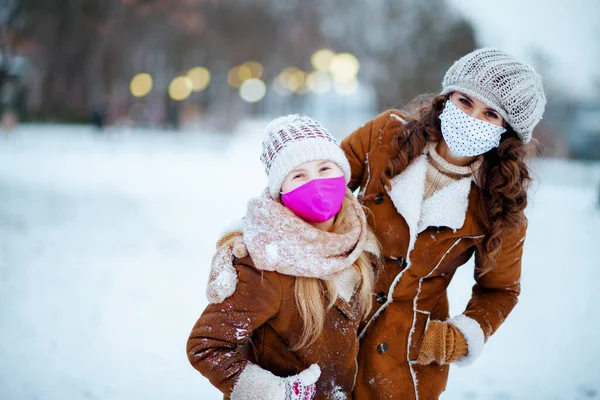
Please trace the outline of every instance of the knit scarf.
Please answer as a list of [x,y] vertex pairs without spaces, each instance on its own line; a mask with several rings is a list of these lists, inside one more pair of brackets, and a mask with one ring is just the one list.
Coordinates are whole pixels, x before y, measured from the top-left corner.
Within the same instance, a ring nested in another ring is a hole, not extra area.
[[309,224],[279,202],[272,199],[266,190],[262,196],[249,201],[243,236],[243,240],[257,269],[277,272],[287,275],[325,279],[353,265],[365,249],[368,229],[365,215],[360,205],[349,189],[337,218],[341,218],[342,224],[336,228],[337,232],[326,232]]

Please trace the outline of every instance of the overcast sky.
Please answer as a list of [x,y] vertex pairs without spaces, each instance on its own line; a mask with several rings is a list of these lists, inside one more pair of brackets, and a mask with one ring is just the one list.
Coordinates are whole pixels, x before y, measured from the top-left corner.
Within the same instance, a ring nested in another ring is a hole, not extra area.
[[[485,46],[497,47],[511,53],[527,62],[533,62],[531,55],[533,48],[542,49],[548,56],[552,66],[548,78],[556,80],[574,95],[593,96],[600,99],[600,0],[448,0],[473,23],[479,42]],[[599,82],[594,88],[594,81]]]

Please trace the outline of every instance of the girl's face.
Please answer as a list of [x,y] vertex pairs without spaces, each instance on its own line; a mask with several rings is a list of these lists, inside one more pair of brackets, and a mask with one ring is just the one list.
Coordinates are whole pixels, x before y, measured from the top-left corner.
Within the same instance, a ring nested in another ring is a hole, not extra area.
[[287,193],[315,179],[342,177],[343,172],[337,164],[329,160],[316,160],[304,163],[292,170],[286,177],[283,182],[281,189],[281,193]]
[[456,91],[451,94],[450,99],[456,106],[468,115],[474,118],[500,126],[507,126],[502,116],[496,111],[481,101],[458,91]]

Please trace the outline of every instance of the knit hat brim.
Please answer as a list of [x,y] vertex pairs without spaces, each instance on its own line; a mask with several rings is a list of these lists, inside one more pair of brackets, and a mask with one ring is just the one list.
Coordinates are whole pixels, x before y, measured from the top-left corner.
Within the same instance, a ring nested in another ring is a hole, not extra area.
[[345,179],[347,185],[350,181],[351,173],[350,165],[343,151],[336,145],[327,139],[321,138],[311,138],[300,141],[290,143],[280,151],[270,169],[268,176],[268,186],[271,197],[276,200],[280,198],[280,192],[283,182],[289,173],[300,165],[307,162],[319,160],[330,160],[337,164],[343,172]]
[[445,87],[440,94],[449,94],[455,91],[460,91],[483,102],[488,106],[499,112],[506,122],[510,124],[510,117],[506,111],[502,106],[500,101],[494,93],[485,88],[477,87],[470,82],[467,81],[461,82]]
[[481,101],[499,113],[504,119],[508,125],[510,125],[524,143],[530,142],[532,137],[531,132],[517,130],[511,123],[509,114],[502,107],[500,102],[494,94],[490,91],[480,87],[474,88],[470,82],[462,82],[457,84],[451,85],[444,88],[440,94],[445,95],[457,91],[464,93]]

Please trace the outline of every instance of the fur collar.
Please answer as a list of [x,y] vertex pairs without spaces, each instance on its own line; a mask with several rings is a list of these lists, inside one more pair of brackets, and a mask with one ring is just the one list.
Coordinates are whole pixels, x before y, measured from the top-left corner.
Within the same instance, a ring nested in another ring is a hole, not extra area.
[[469,202],[469,194],[474,177],[465,177],[439,190],[423,202],[423,196],[428,162],[426,153],[419,157],[403,172],[390,180],[391,190],[387,192],[397,210],[404,218],[410,230],[410,245],[408,251],[412,250],[416,236],[430,226],[445,226],[455,230],[463,227]]
[[445,226],[455,230],[459,229],[463,227],[468,206],[469,197],[472,181],[472,177],[466,177],[455,182],[437,191],[434,195],[423,202],[420,219],[418,226],[419,233],[431,226]]
[[415,160],[400,174],[394,177],[390,180],[391,188],[388,193],[396,209],[404,218],[409,228],[410,239],[407,255],[412,251],[418,231],[418,224],[420,219],[425,183],[425,177],[427,165],[426,155],[422,155]]

